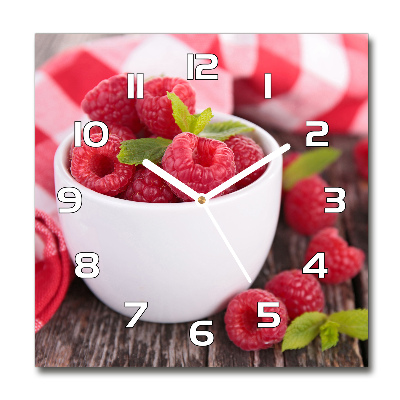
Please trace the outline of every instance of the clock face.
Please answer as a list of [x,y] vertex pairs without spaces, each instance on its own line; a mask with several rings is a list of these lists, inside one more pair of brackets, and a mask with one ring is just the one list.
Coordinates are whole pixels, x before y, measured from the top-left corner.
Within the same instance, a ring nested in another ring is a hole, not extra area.
[[[343,284],[359,274],[364,260],[358,250],[342,256],[362,264],[350,272],[336,266],[333,254],[346,243],[332,230],[346,219],[348,193],[354,183],[335,177],[328,182],[321,178],[355,142],[341,142],[342,150],[335,146],[339,124],[332,110],[339,101],[338,87],[344,84],[344,71],[333,70],[330,64],[341,41],[350,42],[352,37],[321,35],[243,35],[204,35],[203,42],[193,42],[191,35],[153,35],[142,43],[155,51],[132,51],[114,75],[92,85],[83,100],[81,113],[71,120],[72,132],[64,138],[55,155],[54,170],[58,217],[75,273],[101,302],[124,318],[124,330],[140,330],[146,324],[186,324],[189,344],[206,349],[220,344],[220,335],[239,351],[264,351],[273,346],[279,346],[294,319],[292,300],[266,290],[265,285],[281,271],[297,269],[302,280],[318,285],[322,298],[331,292],[328,284]],[[302,311],[320,315],[321,337],[325,344],[324,332],[340,332],[340,320],[328,315],[343,308],[324,313],[323,299],[321,305],[307,304]],[[303,253],[284,266],[296,240],[303,241]],[[213,317],[225,314],[226,332],[213,331]],[[229,95],[233,98],[240,117],[230,112]],[[302,302],[311,290],[307,283],[302,283]],[[317,234],[327,229],[331,236],[329,240]],[[243,334],[237,331],[238,320],[244,321]],[[278,286],[283,290],[292,284],[283,280]],[[322,58],[317,55],[321,46],[326,49]],[[298,55],[305,48],[306,62]],[[332,89],[325,93],[321,81]],[[170,40],[176,41],[177,46],[167,46]],[[304,69],[294,72],[293,65]],[[262,127],[272,129],[272,135]]]

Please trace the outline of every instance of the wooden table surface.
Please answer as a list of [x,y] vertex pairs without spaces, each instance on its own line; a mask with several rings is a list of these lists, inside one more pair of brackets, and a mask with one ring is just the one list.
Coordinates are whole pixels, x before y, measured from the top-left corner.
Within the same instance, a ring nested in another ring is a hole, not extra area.
[[[214,342],[208,347],[197,347],[189,340],[189,329],[192,323],[160,324],[138,321],[133,329],[125,328],[130,319],[114,312],[98,300],[90,291],[81,279],[75,278],[63,303],[53,317],[35,336],[35,364],[41,367],[242,367],[359,367],[368,366],[368,341],[364,342],[342,335],[337,346],[322,353],[319,337],[304,349],[282,352],[280,343],[267,350],[248,352],[240,350],[228,339],[223,320],[224,312],[205,318],[214,322],[209,329],[214,335]],[[325,313],[330,313],[342,310],[358,308],[368,308],[368,185],[356,173],[351,151],[358,139],[353,137],[329,136],[330,146],[342,149],[343,153],[339,160],[325,171],[323,176],[332,187],[343,187],[346,192],[346,210],[339,215],[337,226],[342,236],[352,245],[362,249],[367,255],[363,271],[351,281],[331,286],[323,285],[326,300]],[[309,238],[296,233],[284,223],[281,215],[273,245],[261,272],[251,287],[262,288],[269,279],[282,270],[302,267],[304,254]],[[49,58],[60,51],[87,41],[110,35],[79,34],[67,35],[37,34],[35,40],[36,52],[35,67],[39,67]],[[305,151],[305,138],[269,130],[280,144],[290,143],[293,150]]]

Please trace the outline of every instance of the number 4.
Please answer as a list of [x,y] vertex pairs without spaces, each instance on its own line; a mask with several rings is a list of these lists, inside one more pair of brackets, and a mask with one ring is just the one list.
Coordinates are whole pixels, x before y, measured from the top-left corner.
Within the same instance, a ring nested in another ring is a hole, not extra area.
[[[317,274],[318,272],[318,277],[320,278],[324,278],[324,275],[328,273],[328,269],[323,267],[325,267],[325,257],[324,259],[325,254],[323,252],[319,252],[314,255],[303,268],[302,273],[305,274]],[[317,262],[318,260],[318,268],[310,268]]]

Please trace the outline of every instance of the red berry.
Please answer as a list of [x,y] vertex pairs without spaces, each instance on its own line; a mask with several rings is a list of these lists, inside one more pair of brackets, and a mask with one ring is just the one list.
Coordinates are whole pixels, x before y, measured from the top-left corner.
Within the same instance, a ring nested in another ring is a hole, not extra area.
[[338,230],[335,228],[325,228],[316,234],[309,243],[305,256],[305,264],[317,253],[322,251],[325,255],[325,267],[329,270],[321,279],[323,283],[332,284],[340,283],[352,278],[359,273],[364,263],[365,255],[363,251],[354,247],[348,246],[348,243],[338,235]]
[[[177,135],[171,144],[167,147],[162,160],[162,168],[183,183],[190,187],[198,193],[207,193],[227,180],[234,176],[236,172],[233,153],[222,141],[199,137],[191,133],[186,132]],[[174,193],[180,198],[185,201],[194,201],[175,187],[171,186]]]
[[128,99],[127,88],[127,74],[121,74],[102,81],[93,89],[87,93],[81,104],[83,111],[88,114],[91,120],[101,121],[107,124],[123,125],[131,129],[133,133],[137,133],[141,129],[142,125],[139,120],[135,105],[136,105],[136,99]]
[[[237,346],[246,351],[252,351],[270,348],[276,343],[282,341],[287,328],[288,317],[286,308],[282,301],[280,301],[270,292],[260,289],[250,289],[235,296],[229,303],[224,317],[226,330],[230,340]],[[258,322],[273,322],[273,317],[258,317],[258,302],[279,302],[279,307],[264,307],[265,312],[276,312],[280,317],[280,323],[276,328],[269,327],[258,328]]]
[[157,175],[144,167],[138,167],[134,175],[133,179],[129,184],[124,195],[124,199],[138,202],[159,203],[169,203],[178,202],[177,198],[165,181]]
[[325,213],[323,208],[337,207],[337,203],[326,203],[326,197],[337,197],[337,193],[325,193],[324,188],[330,186],[320,176],[315,175],[308,178],[298,181],[290,191],[286,194],[284,204],[284,213],[285,219],[288,225],[301,234],[308,235],[313,235],[323,228],[334,225],[338,217],[338,213]]
[[317,311],[322,311],[325,303],[324,294],[320,284],[314,275],[307,274],[303,274],[301,270],[288,270],[280,273],[274,277],[266,284],[265,289],[270,292],[283,301],[287,309],[288,313],[290,319],[294,319],[298,316],[306,312]]
[[143,99],[138,100],[136,106],[138,114],[141,120],[153,134],[171,139],[182,131],[174,120],[171,101],[167,98],[167,92],[171,92],[176,94],[188,108],[190,113],[194,115],[195,109],[195,92],[187,81],[180,78],[162,77],[158,77],[144,83],[143,94]]
[[[109,135],[115,135],[121,138],[122,141],[136,139],[136,135],[128,128],[123,126],[109,124],[108,126]],[[89,134],[90,138],[93,142],[99,142],[102,137],[102,129],[98,126],[94,126],[90,128]],[[74,146],[74,140],[71,145],[69,156],[70,161],[72,157],[72,153]],[[83,141],[83,129],[81,132],[81,144]]]
[[[88,146],[83,141],[80,147],[75,147],[72,152],[71,169],[71,175],[80,183],[88,188],[100,193],[111,196],[115,196],[120,192],[124,191],[132,176],[135,170],[135,166],[120,163],[117,157],[120,150],[121,138],[116,135],[110,134],[107,142],[104,146],[96,148]],[[97,142],[101,140],[101,134],[93,134],[93,141]]]
[[353,151],[353,155],[356,163],[357,171],[361,177],[362,177],[367,180],[368,180],[368,138],[367,138],[360,140],[355,146]]
[[[255,141],[248,137],[240,135],[236,135],[225,141],[225,144],[233,151],[234,155],[236,169],[236,173],[239,173],[264,157],[265,155],[262,149]],[[237,182],[236,187],[240,189],[249,185],[261,176],[268,166],[262,166],[251,174]]]

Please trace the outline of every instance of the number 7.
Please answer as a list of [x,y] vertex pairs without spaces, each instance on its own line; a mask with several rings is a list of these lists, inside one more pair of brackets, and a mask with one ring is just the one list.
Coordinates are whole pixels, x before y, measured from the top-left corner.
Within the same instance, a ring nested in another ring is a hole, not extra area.
[[139,307],[139,308],[130,321],[126,327],[128,328],[132,328],[143,314],[148,307],[148,302],[125,302],[123,307]]

